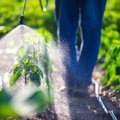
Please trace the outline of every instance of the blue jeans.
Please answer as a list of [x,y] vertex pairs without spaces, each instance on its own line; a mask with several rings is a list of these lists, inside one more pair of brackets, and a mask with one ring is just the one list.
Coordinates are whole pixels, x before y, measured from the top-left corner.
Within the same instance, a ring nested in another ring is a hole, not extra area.
[[[69,56],[66,57],[66,64],[68,64],[70,71],[74,73],[77,71],[77,75],[79,76],[79,80],[75,82],[88,81],[86,82],[91,82],[91,78],[94,66],[95,66],[97,59],[99,51],[101,34],[102,24],[102,20],[106,3],[106,0],[56,0],[55,3],[56,7],[55,9],[56,13],[56,17],[58,32],[58,37],[61,43],[66,44],[69,51]],[[79,25],[79,21],[80,19],[80,23],[82,32],[82,41],[79,59],[77,62],[76,45],[76,40],[77,42],[76,35],[77,29]]]

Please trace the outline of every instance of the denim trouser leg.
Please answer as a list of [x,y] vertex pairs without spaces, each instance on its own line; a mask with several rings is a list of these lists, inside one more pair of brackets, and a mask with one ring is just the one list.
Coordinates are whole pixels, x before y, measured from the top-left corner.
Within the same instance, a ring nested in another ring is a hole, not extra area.
[[[61,2],[61,0],[55,0],[55,15],[57,23],[58,25],[58,20],[60,12]],[[57,25],[57,27],[58,27],[58,26]]]
[[81,7],[81,24],[83,36],[83,46],[80,57],[78,67],[79,77],[79,81],[86,81],[91,82],[91,78],[94,66],[96,63],[99,51],[100,42],[101,32],[102,20],[105,6],[106,2],[106,0],[84,0]]
[[78,1],[80,0],[57,0],[55,1],[56,5],[56,16],[58,28],[58,35],[60,42],[68,46],[65,49],[67,48],[67,50],[69,54],[70,55],[66,55],[65,62],[66,65],[71,72],[75,72],[77,67],[76,50],[76,31],[78,26],[79,14],[79,6]]

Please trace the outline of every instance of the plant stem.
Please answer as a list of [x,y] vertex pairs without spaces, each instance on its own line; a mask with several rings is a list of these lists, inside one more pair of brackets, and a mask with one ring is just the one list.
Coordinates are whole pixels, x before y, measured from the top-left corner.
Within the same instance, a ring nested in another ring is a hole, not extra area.
[[25,86],[27,83],[27,76],[25,72]]

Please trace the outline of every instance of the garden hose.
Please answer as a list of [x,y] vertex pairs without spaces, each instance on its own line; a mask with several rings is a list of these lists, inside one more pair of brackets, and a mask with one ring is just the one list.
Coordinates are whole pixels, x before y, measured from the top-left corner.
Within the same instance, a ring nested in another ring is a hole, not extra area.
[[95,94],[98,101],[100,105],[104,111],[109,117],[110,115],[111,120],[118,120],[113,111],[114,110],[108,110],[103,101],[100,95],[99,94],[99,84],[97,83],[98,82],[93,79],[92,81],[95,86]]
[[[24,14],[26,6],[27,0],[24,0],[24,4],[21,16],[20,15],[20,19],[19,24],[24,24]],[[43,6],[42,1],[43,0],[39,0],[40,6],[43,12],[44,10],[44,13],[47,9],[48,5],[48,0],[46,0],[46,2],[45,6]]]

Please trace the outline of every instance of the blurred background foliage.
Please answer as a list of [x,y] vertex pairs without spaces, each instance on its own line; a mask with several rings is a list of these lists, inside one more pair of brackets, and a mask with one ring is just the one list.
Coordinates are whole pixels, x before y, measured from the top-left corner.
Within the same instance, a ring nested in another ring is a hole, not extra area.
[[99,57],[99,59],[103,57],[105,57],[105,56],[107,52],[111,46],[112,43],[116,40],[120,40],[120,1],[114,0],[108,0],[105,13],[104,16],[103,26],[102,37],[102,45]]
[[[53,36],[55,34],[55,30],[56,26],[54,16],[54,10],[53,12],[54,7],[53,0],[49,0],[48,12],[44,12],[43,13],[40,7],[39,0],[27,0],[27,4],[25,12],[25,24],[33,28],[38,30],[39,31],[44,33],[48,38]],[[24,0],[0,0],[0,36],[2,36],[11,30],[19,24],[19,18],[22,12],[23,4],[24,4]],[[42,0],[43,4],[44,6],[45,4],[45,0]]]
[[103,60],[101,61],[103,62],[101,67],[106,70],[105,73],[103,80],[103,85],[107,85],[107,86],[112,88],[116,91],[120,91],[120,1],[116,0],[108,0],[108,3],[107,3],[105,15],[103,23],[102,38],[101,47],[100,49],[99,60]]
[[[99,57],[99,61],[102,61],[102,69],[103,67],[106,71],[103,83],[104,84],[108,86],[115,86],[115,90],[116,90],[120,91],[120,1],[118,0],[107,0],[106,12],[105,13],[103,22],[102,39]],[[54,12],[54,0],[49,0],[48,11],[46,12],[42,12],[39,5],[39,0],[28,0],[27,3],[27,5],[25,13],[25,24],[35,29],[39,32],[43,34],[47,39],[54,38],[54,37],[56,33],[56,26]],[[4,35],[18,25],[19,21],[19,17],[20,17],[23,5],[23,0],[0,0],[0,36],[2,36]],[[45,1],[43,0],[42,0],[43,2]]]

